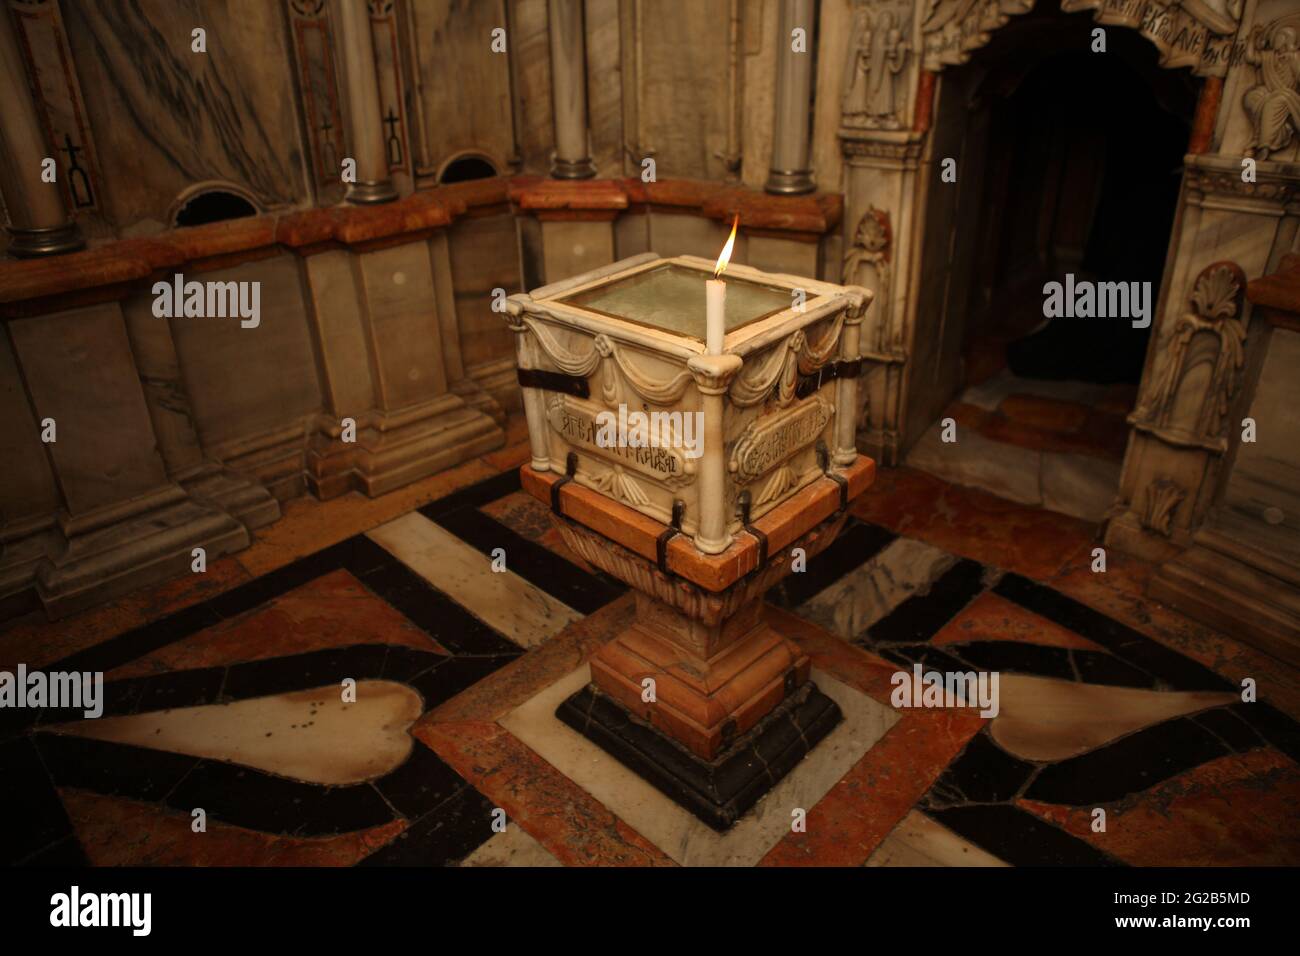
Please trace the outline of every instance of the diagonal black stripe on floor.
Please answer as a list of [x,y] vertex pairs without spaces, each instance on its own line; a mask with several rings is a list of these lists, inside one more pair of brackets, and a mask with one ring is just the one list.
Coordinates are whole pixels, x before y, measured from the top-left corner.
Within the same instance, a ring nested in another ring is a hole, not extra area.
[[1000,803],[1014,799],[1038,770],[1038,766],[1009,754],[996,744],[987,732],[987,726],[970,739],[960,754],[943,772],[923,799],[923,807],[928,810],[973,803]]
[[926,810],[926,814],[955,833],[1004,861],[1016,866],[1120,866],[1124,864],[1068,833],[1014,806],[1007,804],[959,806],[941,810]]
[[1159,678],[1172,688],[1179,690],[1233,690],[1232,683],[1205,666],[1163,646],[1132,628],[1050,588],[1013,573],[1008,573],[991,589],[997,594],[1102,646],[1134,667]]
[[363,866],[442,866],[460,861],[492,837],[493,803],[473,788],[465,787],[434,812],[428,814],[391,842],[358,863]]
[[0,744],[0,806],[5,810],[0,816],[0,865],[13,865],[72,834],[72,825],[31,737],[25,735]]
[[549,549],[523,536],[476,508],[464,508],[440,514],[437,518],[420,512],[489,558],[497,547],[504,550],[507,569],[582,614],[592,613],[625,593],[626,586],[599,572],[593,574],[573,564]]
[[1188,717],[1179,717],[1133,733],[1083,754],[1045,766],[1025,791],[1025,798],[1069,806],[1090,806],[1117,801],[1131,794],[1141,792],[1175,776],[1231,752],[1222,740]]
[[424,516],[439,523],[442,516],[464,509],[476,509],[522,489],[518,468],[511,468],[506,471],[435,500],[418,509]]
[[975,561],[963,558],[934,581],[926,592],[914,594],[902,602],[887,615],[868,627],[865,633],[856,637],[854,643],[872,647],[882,644],[926,642],[986,589],[985,566]]
[[832,544],[809,562],[803,572],[790,574],[780,583],[768,591],[766,598],[781,607],[792,610],[844,576],[871,560],[899,536],[887,529],[850,517],[843,530]]

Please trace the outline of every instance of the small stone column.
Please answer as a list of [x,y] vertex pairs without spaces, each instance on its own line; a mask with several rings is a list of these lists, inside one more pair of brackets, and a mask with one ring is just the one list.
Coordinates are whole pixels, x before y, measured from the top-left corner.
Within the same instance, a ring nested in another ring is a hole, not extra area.
[[696,548],[706,554],[719,554],[730,546],[733,537],[727,532],[728,516],[725,504],[725,495],[727,463],[723,425],[725,395],[732,380],[742,367],[743,361],[738,355],[694,355],[687,364],[702,398],[704,420],[703,437],[703,453],[698,466],[698,485],[701,508],[695,540]]
[[[809,122],[814,42],[814,14],[812,0],[781,0],[771,168],[765,188],[768,193],[787,194],[800,194],[814,191],[815,185],[810,164]],[[806,49],[802,53],[793,50],[793,30],[801,27],[805,32]]]
[[42,162],[53,155],[45,142],[9,10],[0,5],[0,87],[5,93],[0,111],[0,187],[10,219],[10,255],[24,258],[60,254],[81,248],[85,245],[79,229],[69,215],[58,183],[42,181]]
[[596,176],[595,166],[588,153],[585,40],[583,23],[582,0],[549,0],[548,7],[555,145],[555,158],[550,175],[558,179],[586,179]]
[[348,185],[347,201],[356,204],[376,204],[395,200],[398,195],[389,174],[383,136],[380,100],[372,37],[366,0],[336,0],[338,16],[338,44],[348,104],[348,123],[353,156],[356,162],[357,182]]
[[[845,376],[837,379],[836,399],[837,411],[832,462],[837,467],[847,467],[855,461],[858,455],[856,445],[858,386],[858,376]],[[839,357],[842,362],[858,362],[860,375],[861,356],[859,352],[862,322],[874,295],[869,290],[859,287],[851,287],[863,297],[861,303],[850,306],[846,312],[839,345]]]
[[[546,417],[545,396],[541,390],[533,387],[521,386],[522,396],[528,426],[532,469],[539,472],[550,471],[549,445],[546,430]],[[533,334],[524,321],[522,308],[516,301],[529,299],[526,293],[519,293],[507,300],[507,324],[517,337],[516,360],[520,369],[532,369],[540,367],[540,350]]]

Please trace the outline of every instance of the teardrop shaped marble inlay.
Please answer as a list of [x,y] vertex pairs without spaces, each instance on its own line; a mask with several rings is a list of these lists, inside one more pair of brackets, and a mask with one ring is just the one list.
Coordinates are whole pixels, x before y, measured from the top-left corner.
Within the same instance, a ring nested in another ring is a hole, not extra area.
[[356,684],[356,703],[344,703],[340,684],[232,702],[73,722],[48,727],[48,731],[150,748],[244,765],[288,778],[325,785],[346,785],[382,777],[406,761],[414,742],[407,730],[422,713],[421,696],[406,685],[384,680],[362,680]]
[[1000,675],[1000,710],[989,728],[994,740],[1006,751],[1025,760],[1058,761],[1096,749],[1118,738],[1169,719],[1229,703],[1239,699],[1233,692],[1170,692],[1105,685],[1085,684],[1056,679],[1004,673]]

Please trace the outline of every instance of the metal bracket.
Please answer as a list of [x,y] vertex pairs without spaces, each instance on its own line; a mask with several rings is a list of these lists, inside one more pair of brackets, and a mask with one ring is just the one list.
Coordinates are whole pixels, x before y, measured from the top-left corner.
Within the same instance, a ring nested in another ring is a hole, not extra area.
[[656,548],[657,565],[660,571],[666,575],[670,573],[666,565],[667,547],[670,540],[681,532],[681,526],[685,511],[685,502],[681,499],[673,499],[671,524],[657,537]]
[[551,508],[554,514],[563,517],[560,495],[561,488],[566,484],[572,481],[576,473],[578,462],[577,452],[569,451],[566,457],[566,473],[555,481],[551,486],[550,490]]

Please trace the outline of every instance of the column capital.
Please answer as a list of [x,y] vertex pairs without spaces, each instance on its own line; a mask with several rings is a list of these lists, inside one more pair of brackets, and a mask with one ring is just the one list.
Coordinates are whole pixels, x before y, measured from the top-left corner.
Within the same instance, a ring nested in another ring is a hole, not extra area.
[[727,390],[731,382],[743,365],[743,361],[739,356],[730,354],[720,355],[697,355],[688,359],[687,367],[701,393],[707,395],[721,395]]

